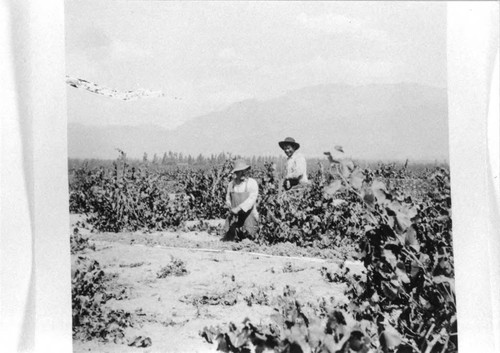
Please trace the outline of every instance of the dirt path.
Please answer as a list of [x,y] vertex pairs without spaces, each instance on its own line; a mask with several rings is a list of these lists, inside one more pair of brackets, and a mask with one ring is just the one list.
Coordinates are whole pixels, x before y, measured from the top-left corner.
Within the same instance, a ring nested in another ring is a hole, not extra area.
[[[269,315],[273,312],[273,303],[287,285],[295,289],[297,299],[302,303],[318,303],[320,299],[334,297],[338,300],[345,300],[342,295],[341,288],[325,281],[321,276],[320,269],[325,266],[332,272],[339,268],[335,261],[306,258],[262,255],[228,250],[218,251],[213,250],[225,246],[218,238],[204,233],[164,233],[152,234],[129,233],[125,234],[96,234],[90,236],[96,246],[96,251],[87,251],[84,256],[97,260],[106,273],[114,275],[113,285],[124,290],[126,294],[122,300],[110,300],[107,305],[132,312],[139,312],[143,327],[130,328],[126,333],[127,337],[139,335],[151,337],[152,346],[145,348],[134,348],[121,344],[74,341],[74,352],[201,352],[214,351],[216,346],[205,342],[198,334],[205,326],[218,325],[228,326],[229,321],[239,325],[246,317],[256,324],[272,322]],[[178,277],[157,278],[157,272],[171,261],[172,256],[186,263],[187,275]],[[202,298],[209,295],[216,306],[203,302]],[[149,245],[140,239],[155,239]],[[247,302],[252,300],[252,293],[254,297],[251,307]]]

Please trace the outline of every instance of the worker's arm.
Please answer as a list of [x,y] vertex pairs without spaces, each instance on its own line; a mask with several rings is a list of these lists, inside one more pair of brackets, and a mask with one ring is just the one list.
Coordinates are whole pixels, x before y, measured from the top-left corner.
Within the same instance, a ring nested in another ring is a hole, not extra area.
[[324,153],[327,157],[330,163],[337,164],[341,163],[341,159],[336,157],[335,159],[330,152],[324,152]]
[[226,197],[226,201],[225,203],[226,207],[230,209],[231,207],[231,200],[230,193],[233,187],[233,182],[231,181],[228,186],[227,188]]

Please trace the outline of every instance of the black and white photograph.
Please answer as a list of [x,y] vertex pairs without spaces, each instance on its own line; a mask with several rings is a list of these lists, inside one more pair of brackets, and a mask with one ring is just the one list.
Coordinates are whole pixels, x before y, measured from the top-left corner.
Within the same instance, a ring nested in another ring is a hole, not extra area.
[[[19,273],[23,296],[7,290],[10,300],[25,306],[13,322],[22,334],[13,344],[23,352],[56,338],[57,320],[42,318],[56,312],[67,324],[65,347],[75,353],[179,352],[374,353],[454,353],[472,345],[465,328],[476,328],[478,340],[488,340],[500,324],[494,299],[477,312],[485,324],[466,320],[458,312],[472,306],[459,300],[476,292],[459,289],[491,277],[485,288],[491,300],[499,291],[496,254],[500,243],[484,239],[496,226],[493,220],[478,225],[464,237],[464,226],[491,216],[499,206],[492,191],[488,207],[474,201],[497,186],[498,173],[490,182],[475,166],[481,163],[495,176],[499,163],[478,154],[498,146],[484,126],[498,128],[498,121],[479,122],[475,137],[483,135],[486,141],[475,144],[465,138],[467,127],[457,127],[457,111],[478,117],[499,112],[492,107],[475,110],[457,100],[456,83],[485,96],[493,88],[476,85],[466,69],[461,74],[456,56],[479,57],[472,52],[460,52],[453,31],[472,43],[473,33],[460,30],[460,21],[467,21],[465,7],[451,17],[448,1],[117,1],[65,0],[54,17],[63,19],[61,86],[39,83],[35,90],[18,80],[17,87],[29,101],[57,106],[57,113],[47,119],[37,104],[23,111],[30,119],[5,125],[15,149],[8,156],[24,156],[14,167],[25,171],[24,178],[16,181],[28,200],[15,209],[29,216],[15,220],[21,236],[8,247],[12,253],[28,245],[32,255],[21,255],[10,266],[30,264],[30,270]],[[464,253],[480,249],[487,261],[476,266],[484,278],[463,271]],[[18,53],[12,69],[18,77],[38,76],[22,70],[23,56]],[[42,53],[35,36],[29,37],[30,55]],[[456,217],[463,208],[475,209],[478,218]],[[60,220],[52,238],[42,238],[55,218]],[[497,19],[485,5],[481,18]],[[27,35],[19,24],[11,38]],[[28,23],[35,29],[41,17],[31,16]],[[492,23],[484,21],[483,33],[492,33]],[[498,46],[498,35],[482,47]],[[456,172],[467,162],[471,171]],[[9,190],[6,201],[20,195]],[[66,118],[50,127],[55,116]],[[12,10],[14,22],[24,17]],[[39,157],[52,154],[52,163]],[[61,185],[51,191],[44,184]],[[53,307],[56,296],[65,299]],[[12,274],[3,283],[14,283]],[[62,149],[50,142],[58,139]]]
[[446,5],[441,3],[230,2],[68,1],[65,5],[68,134],[69,209],[71,220],[73,335],[75,352],[135,352],[139,348],[149,352],[457,352],[457,334],[448,142],[446,55]]

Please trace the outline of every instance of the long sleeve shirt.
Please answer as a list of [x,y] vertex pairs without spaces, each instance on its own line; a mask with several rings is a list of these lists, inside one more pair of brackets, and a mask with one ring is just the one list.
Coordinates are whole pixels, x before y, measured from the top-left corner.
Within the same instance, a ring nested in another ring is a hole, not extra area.
[[256,180],[252,178],[247,178],[237,185],[234,181],[230,182],[227,189],[226,198],[226,205],[231,208],[231,192],[248,192],[249,194],[248,198],[239,205],[237,206],[245,212],[253,208],[253,212],[257,215],[257,211],[255,207],[258,195],[258,185]]
[[308,182],[307,170],[306,159],[302,154],[296,152],[288,158],[286,165],[286,174],[285,179],[299,179],[299,183],[304,183]]

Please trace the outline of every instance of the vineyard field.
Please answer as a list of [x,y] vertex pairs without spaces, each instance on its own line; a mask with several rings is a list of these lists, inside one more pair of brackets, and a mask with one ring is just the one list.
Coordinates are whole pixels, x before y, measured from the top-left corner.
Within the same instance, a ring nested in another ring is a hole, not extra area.
[[347,171],[327,159],[310,170],[310,185],[283,191],[280,170],[272,160],[252,164],[252,175],[259,183],[257,207],[260,217],[259,233],[253,237],[243,234],[240,239],[223,240],[224,220],[228,213],[224,201],[233,161],[228,159],[196,168],[131,162],[121,151],[118,160],[104,163],[73,163],[70,167],[71,244],[73,261],[73,332],[75,352],[124,352],[142,349],[146,352],[198,352],[213,351],[236,352],[410,352],[421,353],[456,352],[457,341],[449,169],[445,166],[408,167],[408,163],[356,167]]
[[[141,234],[96,234],[89,237],[96,246],[95,251],[86,252],[85,256],[96,260],[104,271],[113,275],[110,291],[124,292],[119,299],[113,299],[106,303],[110,308],[130,312],[136,317],[134,327],[126,327],[125,336],[131,339],[141,336],[151,338],[152,346],[143,349],[149,352],[199,352],[216,351],[216,346],[205,341],[198,334],[205,326],[227,325],[231,322],[239,324],[247,317],[255,323],[272,323],[273,306],[287,285],[297,290],[297,298],[305,302],[317,303],[324,297],[335,295],[339,300],[344,297],[341,291],[322,279],[320,270],[324,266],[334,272],[339,266],[332,260],[315,261],[309,258],[291,260],[284,256],[255,255],[246,251],[230,250],[239,248],[237,243],[221,244],[218,237],[204,233],[193,233],[153,235],[151,240],[156,246],[141,244]],[[74,340],[74,352],[137,352],[139,348],[120,343]],[[171,261],[171,256],[186,263],[187,275],[180,277],[156,278],[157,271]],[[226,247],[227,251],[198,251],[204,248],[220,249]],[[203,296],[211,296],[212,304],[202,302]],[[159,244],[170,244],[179,248],[159,248]],[[196,304],[197,297],[200,303]]]

